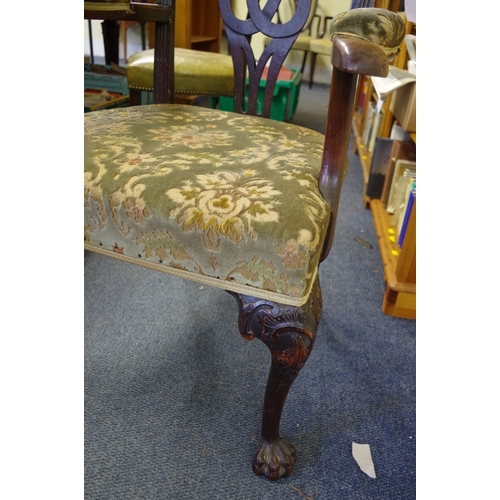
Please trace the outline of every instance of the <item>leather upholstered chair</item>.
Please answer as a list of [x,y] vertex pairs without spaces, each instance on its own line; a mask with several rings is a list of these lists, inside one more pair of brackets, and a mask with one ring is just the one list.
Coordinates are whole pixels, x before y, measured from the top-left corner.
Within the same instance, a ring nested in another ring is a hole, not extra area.
[[[235,70],[235,113],[187,105],[173,104],[172,86],[160,93],[172,71],[173,40],[167,33],[175,10],[174,0],[159,0],[156,9],[155,73],[154,96],[155,104],[85,113],[85,248],[113,258],[227,290],[235,298],[239,311],[239,330],[245,339],[259,338],[271,350],[271,366],[264,401],[261,441],[253,463],[253,471],[274,480],[290,475],[296,454],[294,446],[280,437],[279,428],[283,406],[292,383],[307,360],[314,343],[322,306],[318,268],[331,249],[342,182],[347,170],[347,154],[358,74],[385,76],[388,71],[387,46],[393,53],[405,35],[405,26],[398,16],[380,9],[358,9],[335,17],[330,28],[332,39],[332,81],[325,135],[302,127],[269,119],[273,88],[281,64],[307,20],[310,0],[300,0],[294,18],[282,25],[271,22],[279,1],[269,0],[262,11],[258,0],[248,0],[249,18],[241,21],[232,15],[229,0],[219,0]],[[257,61],[247,40],[258,30],[273,38]],[[262,116],[256,116],[257,93],[262,72],[269,61],[267,92]],[[141,10],[132,3],[130,9],[136,13]],[[244,88],[248,70],[249,85]]]

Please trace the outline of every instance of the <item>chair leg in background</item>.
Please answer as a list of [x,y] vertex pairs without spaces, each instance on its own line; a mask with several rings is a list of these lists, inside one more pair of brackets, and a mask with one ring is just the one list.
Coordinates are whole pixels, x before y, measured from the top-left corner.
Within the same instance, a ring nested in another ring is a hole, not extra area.
[[132,88],[129,88],[129,98],[130,106],[137,106],[141,104],[141,90],[136,89]]
[[304,51],[304,53],[301,68],[301,73],[303,79],[304,77],[304,73],[307,57],[309,51]]
[[310,66],[310,75],[309,88],[312,88],[314,82],[313,77],[314,77],[314,73],[316,61],[316,53],[312,52],[311,51]]
[[300,307],[290,306],[231,292],[237,301],[239,308],[239,329],[242,336],[248,340],[258,338],[266,344],[271,351],[272,361],[265,394],[262,427],[261,441],[253,463],[253,472],[266,476],[271,481],[290,476],[296,456],[295,446],[280,437],[279,428],[283,407],[290,388],[309,356],[313,346],[321,313],[321,292],[317,278],[307,303]]

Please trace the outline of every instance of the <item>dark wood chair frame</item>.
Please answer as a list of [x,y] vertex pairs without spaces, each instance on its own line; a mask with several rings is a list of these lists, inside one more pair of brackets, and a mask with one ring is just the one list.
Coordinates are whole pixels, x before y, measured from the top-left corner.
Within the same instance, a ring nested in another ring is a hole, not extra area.
[[118,58],[114,54],[117,44],[117,35],[120,26],[114,23],[124,20],[140,22],[155,22],[155,49],[153,102],[158,103],[174,103],[174,40],[175,0],[159,0],[155,3],[130,2],[131,12],[94,10],[84,9],[84,18],[90,20],[103,20],[103,34],[106,57],[106,64],[108,61],[117,62]]
[[[290,475],[296,455],[295,447],[280,437],[279,428],[284,403],[292,383],[310,355],[315,339],[322,308],[320,285],[317,278],[308,301],[301,307],[285,305],[229,291],[236,300],[239,310],[239,331],[245,339],[259,338],[271,351],[271,366],[264,401],[261,440],[252,468],[256,474],[263,474],[271,480]],[[269,67],[262,116],[269,117],[272,100],[272,93],[280,67],[307,19],[311,0],[299,0],[295,16],[285,24],[275,24],[271,22],[281,0],[269,0],[261,11],[257,1],[248,1],[249,17],[245,20],[234,18],[229,0],[220,0],[220,8],[235,68],[235,112],[257,116],[257,99],[262,72],[269,61]],[[330,207],[330,222],[320,261],[326,258],[332,245],[341,189],[347,170],[347,154],[351,130],[355,92],[359,75],[387,76],[389,62],[387,56],[378,45],[358,38],[338,35],[334,39],[332,45],[332,81],[330,91],[321,171],[318,181],[321,192]],[[174,99],[173,73],[175,0],[158,0],[157,4],[131,3],[133,12],[125,15],[125,19],[156,22],[155,47],[154,88],[153,99],[155,103],[172,103]],[[259,31],[274,38],[266,47],[261,57],[256,62],[249,43],[251,36]],[[123,19],[123,13],[109,12],[94,12],[85,10],[85,18],[114,20]],[[249,81],[248,87],[245,80],[247,69]]]

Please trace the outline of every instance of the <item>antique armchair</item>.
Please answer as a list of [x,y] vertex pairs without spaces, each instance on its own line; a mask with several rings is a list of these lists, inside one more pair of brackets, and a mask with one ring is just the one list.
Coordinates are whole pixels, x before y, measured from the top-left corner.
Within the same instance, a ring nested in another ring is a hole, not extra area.
[[[274,480],[290,475],[296,455],[295,447],[280,437],[279,430],[282,409],[292,383],[307,360],[315,340],[322,305],[318,268],[331,249],[341,188],[347,169],[347,156],[355,91],[359,74],[387,75],[389,54],[396,52],[405,32],[401,18],[381,9],[362,9],[337,16],[332,23],[332,81],[325,135],[302,127],[269,119],[272,91],[281,64],[307,20],[310,0],[299,0],[295,16],[284,25],[271,22],[280,1],[269,0],[262,10],[258,0],[248,0],[249,18],[244,20],[233,17],[229,0],[219,0],[235,70],[235,113],[193,106],[173,104],[173,87],[160,93],[172,71],[172,37],[168,35],[175,9],[174,0],[157,0],[157,19],[154,97],[156,104],[93,112],[85,114],[85,248],[124,261],[227,290],[236,300],[239,311],[239,331],[245,339],[259,338],[271,351],[271,366],[264,401],[261,441],[253,463],[253,471]],[[259,30],[273,39],[257,61],[247,40]],[[256,116],[257,93],[263,69],[269,64],[263,116]],[[244,88],[247,72],[250,84]],[[130,10],[137,12],[132,2]]]

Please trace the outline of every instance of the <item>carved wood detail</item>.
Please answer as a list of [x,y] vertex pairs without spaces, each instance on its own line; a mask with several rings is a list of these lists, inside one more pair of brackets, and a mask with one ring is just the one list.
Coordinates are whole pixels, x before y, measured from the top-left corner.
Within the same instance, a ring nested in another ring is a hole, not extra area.
[[[226,33],[233,61],[235,73],[235,93],[234,110],[239,113],[254,115],[258,115],[257,107],[259,87],[261,83],[263,71],[269,64],[265,87],[265,95],[261,116],[269,118],[274,88],[281,68],[287,54],[307,21],[310,8],[311,0],[302,0],[298,5],[293,17],[287,22],[283,24],[272,22],[272,18],[276,13],[281,0],[269,0],[262,9],[258,0],[247,0],[248,16],[246,20],[238,19],[233,13],[230,0],[219,0],[221,16],[225,25]],[[250,43],[251,36],[257,33],[261,33],[271,38],[257,62]],[[246,89],[245,79],[248,75],[248,102],[245,103]]]
[[296,457],[295,446],[281,438],[279,434],[279,425],[284,404],[290,388],[309,356],[313,346],[321,313],[322,302],[319,281],[317,278],[307,303],[300,307],[284,305],[233,292],[229,292],[237,301],[239,309],[239,329],[242,336],[249,341],[256,337],[266,344],[271,352],[272,361],[265,394],[260,445],[253,462],[253,469],[256,474],[261,474],[272,480],[290,476]]

